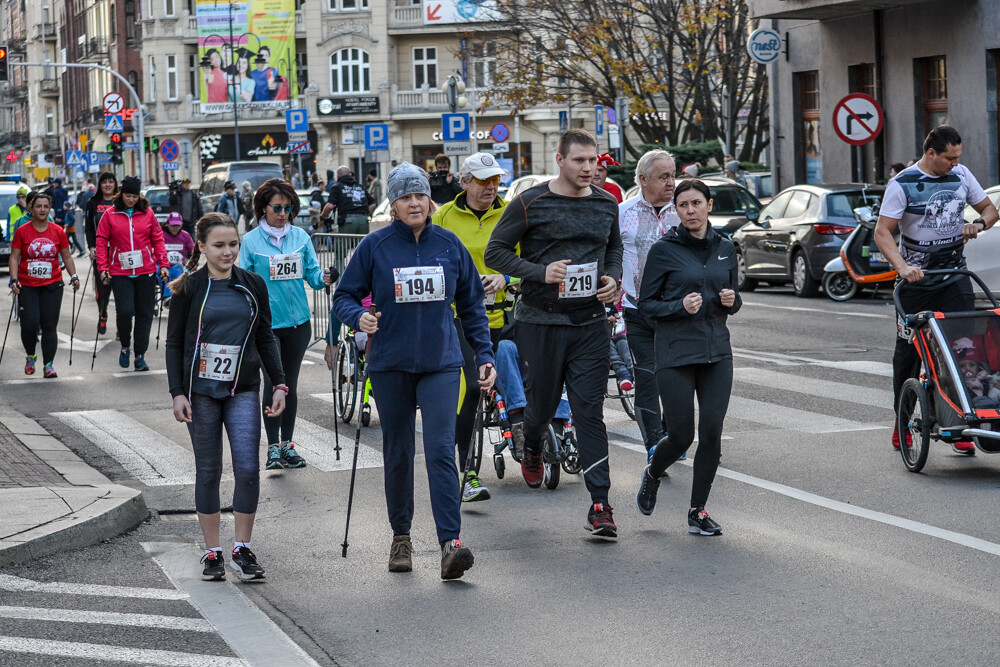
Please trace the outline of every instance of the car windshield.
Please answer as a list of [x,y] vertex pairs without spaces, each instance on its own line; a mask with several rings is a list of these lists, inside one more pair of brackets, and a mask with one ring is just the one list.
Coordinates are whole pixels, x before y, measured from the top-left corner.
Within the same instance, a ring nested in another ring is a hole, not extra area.
[[4,193],[0,195],[0,211],[6,213],[10,208],[12,206],[17,203],[17,198],[16,193]]
[[300,204],[300,211],[299,215],[308,216],[311,203],[311,199],[309,195],[305,195],[299,194]]
[[859,190],[852,192],[841,192],[829,194],[827,198],[827,206],[828,216],[854,219],[853,209],[860,207],[876,205],[881,203],[883,194],[881,191],[870,191],[864,192]]
[[243,181],[249,181],[254,192],[261,184],[271,178],[281,178],[280,168],[272,164],[268,167],[233,167],[230,171],[229,180],[235,181],[239,187]]
[[713,201],[712,215],[745,215],[749,212],[755,212],[760,210],[760,206],[748,192],[738,187],[716,186],[709,186]]
[[152,189],[146,192],[145,196],[151,205],[156,206],[169,206],[169,190],[164,188]]

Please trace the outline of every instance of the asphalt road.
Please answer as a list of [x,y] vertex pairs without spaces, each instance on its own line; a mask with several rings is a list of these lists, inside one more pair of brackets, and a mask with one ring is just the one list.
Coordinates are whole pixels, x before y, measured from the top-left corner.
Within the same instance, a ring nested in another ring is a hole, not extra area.
[[[892,419],[889,371],[895,326],[886,296],[838,304],[824,298],[798,300],[788,290],[766,289],[744,295],[745,307],[730,320],[737,375],[723,443],[722,467],[708,507],[725,534],[711,539],[688,534],[685,518],[691,481],[691,467],[678,463],[662,485],[655,514],[642,517],[633,502],[644,459],[634,425],[610,399],[605,405],[611,440],[612,503],[621,534],[617,542],[594,540],[583,529],[589,500],[580,478],[565,475],[557,491],[528,489],[509,457],[505,479],[498,481],[487,460],[482,476],[494,499],[463,508],[463,540],[475,551],[476,565],[461,581],[442,583],[424,473],[417,474],[414,573],[386,572],[390,531],[385,514],[378,420],[361,432],[368,466],[359,470],[348,559],[340,556],[350,472],[327,457],[332,422],[329,375],[317,355],[302,372],[299,437],[316,451],[306,469],[264,473],[253,546],[268,574],[262,585],[218,584],[203,595],[236,588],[319,664],[389,665],[479,661],[491,665],[526,664],[828,665],[997,664],[998,649],[992,631],[1000,622],[996,572],[1000,547],[1000,519],[995,511],[1000,461],[982,453],[970,459],[936,443],[923,474],[908,473],[889,444]],[[161,351],[147,354],[154,373],[119,375],[113,323],[93,374],[88,370],[93,341],[75,349],[72,368],[63,349],[57,359],[60,381],[23,381],[15,323],[0,376],[6,401],[38,421],[113,480],[143,489],[149,507],[177,514],[157,516],[137,531],[79,553],[53,557],[1,574],[39,581],[178,589],[183,572],[197,574],[200,536],[194,516],[187,430],[172,420]],[[124,629],[112,622],[69,623],[2,619],[0,635],[134,647],[226,657],[243,654],[212,631]],[[14,594],[0,587],[0,606],[72,606],[204,618],[205,609],[170,600],[129,601]],[[0,643],[0,665],[115,664],[111,662],[6,651]],[[131,442],[140,461],[109,453],[112,439]],[[342,424],[339,431],[347,463],[355,427]],[[95,310],[88,301],[79,331],[94,332]],[[171,544],[188,560],[159,556]],[[9,312],[9,299],[0,296],[0,312]],[[232,481],[223,481],[223,499],[231,494]],[[231,536],[231,520],[224,521],[224,540]]]

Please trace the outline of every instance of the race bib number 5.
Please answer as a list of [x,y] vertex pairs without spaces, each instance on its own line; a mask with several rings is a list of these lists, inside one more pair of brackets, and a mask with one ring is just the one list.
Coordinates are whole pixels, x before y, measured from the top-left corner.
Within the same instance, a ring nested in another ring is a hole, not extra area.
[[205,379],[230,382],[235,379],[238,360],[241,348],[239,345],[219,345],[208,343],[202,343],[200,347],[199,377]]
[[397,268],[393,270],[396,303],[412,303],[440,301],[445,299],[445,279],[443,267],[439,266],[428,266],[426,267],[415,267]]
[[559,284],[558,298],[575,298],[596,296],[598,287],[597,262],[569,265],[566,270],[566,277]]
[[302,255],[298,253],[284,255],[274,255],[269,258],[270,279],[275,281],[284,280],[303,280],[303,268]]
[[127,270],[141,268],[143,264],[142,250],[132,250],[134,251],[121,252],[118,256],[121,268]]
[[50,279],[52,276],[52,264],[47,261],[30,261],[27,265],[27,275],[33,278],[44,279]]

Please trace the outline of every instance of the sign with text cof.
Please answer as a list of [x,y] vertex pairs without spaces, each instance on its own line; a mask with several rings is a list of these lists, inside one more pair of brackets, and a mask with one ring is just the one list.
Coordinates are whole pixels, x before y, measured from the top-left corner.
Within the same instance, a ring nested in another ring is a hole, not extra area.
[[389,150],[388,124],[366,124],[364,127],[365,150]]
[[466,142],[470,141],[470,117],[468,113],[447,113],[442,115],[442,141],[449,142],[457,141]]
[[463,23],[492,21],[501,20],[501,14],[497,8],[497,0],[423,0],[422,6],[423,12],[423,24],[428,25],[433,25]]
[[780,34],[770,29],[762,28],[753,32],[748,39],[747,44],[748,55],[755,61],[761,64],[768,64],[775,61],[779,57],[781,53],[782,42]]
[[843,98],[835,105],[833,116],[834,130],[843,141],[855,146],[860,146],[868,143],[875,139],[882,130],[884,119],[882,110],[876,100],[869,96],[861,93],[854,93]]

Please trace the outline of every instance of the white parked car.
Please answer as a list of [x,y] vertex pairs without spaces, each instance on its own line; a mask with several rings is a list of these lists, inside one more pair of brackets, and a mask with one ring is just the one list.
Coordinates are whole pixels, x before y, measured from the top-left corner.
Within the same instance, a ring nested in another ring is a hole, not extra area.
[[[1000,295],[1000,227],[995,227],[966,245],[964,251],[967,261],[968,268],[978,274],[994,293]],[[986,194],[995,206],[1000,207],[1000,185],[996,185],[986,189]],[[967,206],[964,213],[965,221],[970,222],[980,216],[971,206]],[[980,292],[978,285],[973,281],[976,292]]]

